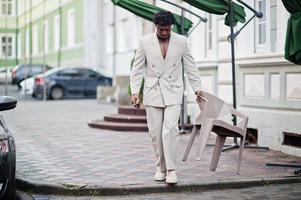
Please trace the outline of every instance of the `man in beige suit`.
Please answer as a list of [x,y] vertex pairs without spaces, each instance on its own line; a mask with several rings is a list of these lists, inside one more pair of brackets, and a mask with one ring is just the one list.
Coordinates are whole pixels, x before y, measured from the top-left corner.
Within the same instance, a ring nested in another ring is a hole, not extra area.
[[179,133],[178,126],[178,122],[180,114],[183,93],[182,62],[184,63],[184,70],[193,89],[197,97],[197,101],[201,101],[203,96],[201,87],[201,83],[195,63],[190,51],[186,38],[175,33],[171,32],[172,26],[175,22],[174,16],[170,12],[164,11],[159,11],[154,18],[154,23],[156,27],[156,33],[145,36],[141,39],[135,57],[130,78],[130,82],[132,94],[131,101],[135,107],[139,107],[139,92],[143,78],[145,79],[143,97],[143,103],[146,109],[148,127],[153,147],[157,161],[157,170],[154,177],[156,181],[165,181],[171,184],[177,183],[177,178],[175,170],[177,137]]

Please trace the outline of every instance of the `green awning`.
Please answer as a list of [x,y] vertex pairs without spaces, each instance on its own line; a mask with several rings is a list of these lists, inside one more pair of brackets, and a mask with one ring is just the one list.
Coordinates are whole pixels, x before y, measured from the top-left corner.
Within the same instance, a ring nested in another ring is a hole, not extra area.
[[301,65],[301,1],[299,0],[282,0],[283,3],[285,7],[291,14],[287,24],[287,29],[285,47],[285,59],[286,59],[296,64],[297,64]]
[[[221,15],[227,13],[227,15],[225,19],[225,24],[229,26],[230,25],[229,14],[230,9],[229,5],[229,0],[182,0],[193,6],[201,10],[205,11],[209,13]],[[234,13],[234,17],[233,21],[235,26],[237,23],[238,22],[244,23],[245,22],[246,14],[243,7],[233,2],[232,2]]]
[[[119,6],[135,14],[136,15],[141,17],[149,21],[153,21],[153,18],[155,14],[159,11],[164,9],[158,7],[138,0],[111,0],[114,4],[115,5]],[[181,33],[181,16],[178,15],[173,13],[174,16],[176,20],[175,27],[174,25],[173,31],[177,33]],[[184,33],[182,34],[186,34],[192,26],[193,24],[191,21],[186,18],[184,18]]]

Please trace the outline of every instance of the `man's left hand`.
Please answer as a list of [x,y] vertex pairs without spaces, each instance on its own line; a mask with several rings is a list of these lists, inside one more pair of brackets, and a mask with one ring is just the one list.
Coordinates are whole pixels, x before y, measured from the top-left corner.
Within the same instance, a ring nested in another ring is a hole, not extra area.
[[204,96],[202,91],[196,91],[195,93],[196,97],[196,101],[199,102],[205,101],[204,100]]

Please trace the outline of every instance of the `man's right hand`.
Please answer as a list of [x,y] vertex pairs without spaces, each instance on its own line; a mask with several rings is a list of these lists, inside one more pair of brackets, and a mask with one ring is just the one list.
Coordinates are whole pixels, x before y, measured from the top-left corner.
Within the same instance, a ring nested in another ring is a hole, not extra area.
[[133,94],[131,97],[131,101],[132,105],[136,108],[140,108],[140,105],[139,94]]

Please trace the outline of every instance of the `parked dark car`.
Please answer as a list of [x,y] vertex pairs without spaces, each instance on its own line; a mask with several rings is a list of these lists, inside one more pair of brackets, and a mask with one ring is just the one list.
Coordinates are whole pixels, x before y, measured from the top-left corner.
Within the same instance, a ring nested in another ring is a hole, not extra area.
[[[16,162],[16,150],[15,141],[13,136],[6,125],[4,119],[0,115],[0,200],[11,200],[15,199],[16,181],[15,182]],[[0,111],[12,109],[16,107],[17,100],[11,97],[5,96],[0,96]]]
[[59,68],[51,70],[45,73],[45,77],[41,74],[36,76],[35,77],[33,89],[33,96],[39,97],[43,97],[44,91],[44,84],[46,89],[45,91],[47,96],[45,97],[52,99],[61,99],[65,97],[95,97],[98,84],[99,85],[112,85],[112,78],[104,75],[94,70],[87,68],[79,68],[76,67],[72,68]]
[[[23,65],[18,65],[13,69],[12,74],[12,84],[16,84],[20,89],[20,82],[27,78],[33,77],[35,75],[43,73],[43,69],[44,65],[42,64],[21,64]],[[45,64],[45,72],[53,68]]]

